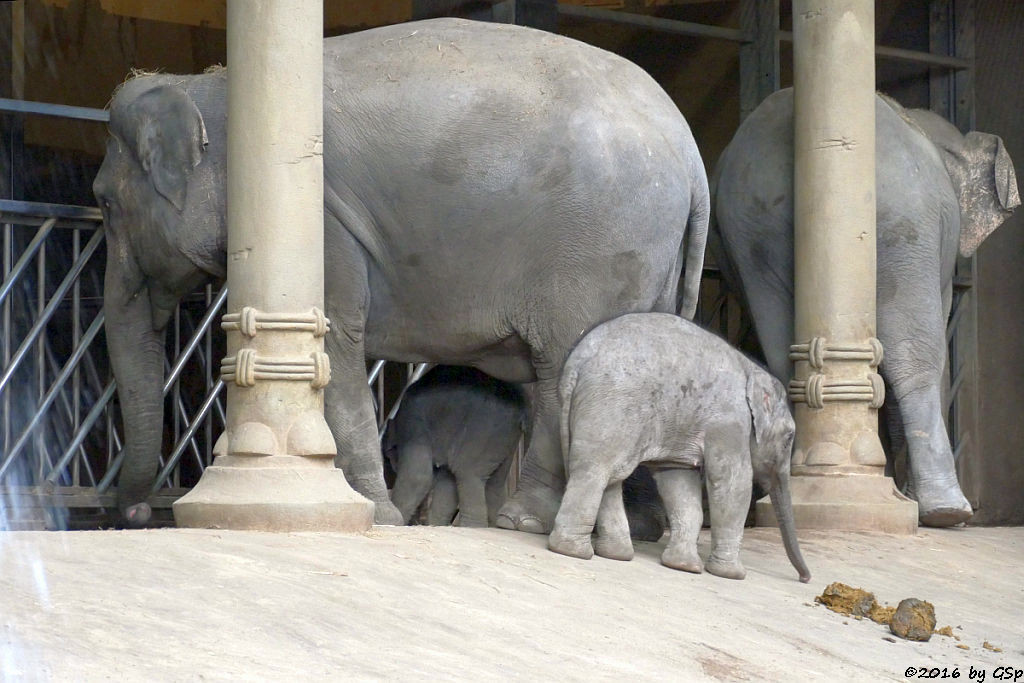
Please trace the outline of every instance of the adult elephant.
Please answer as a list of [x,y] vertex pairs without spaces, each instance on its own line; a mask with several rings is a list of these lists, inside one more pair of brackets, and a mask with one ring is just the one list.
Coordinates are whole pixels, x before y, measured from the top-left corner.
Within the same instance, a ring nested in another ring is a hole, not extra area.
[[[536,532],[549,530],[564,488],[556,389],[561,365],[576,339],[591,326],[629,311],[673,311],[684,261],[683,315],[695,310],[709,211],[707,181],[691,131],[670,98],[638,66],[602,50],[559,36],[521,27],[442,19],[386,27],[325,40],[324,122],[326,306],[332,325],[326,344],[334,377],[325,390],[326,416],[337,442],[338,460],[354,488],[375,502],[377,523],[401,523],[401,516],[387,498],[364,358],[474,366],[503,381],[536,382],[531,440],[517,492],[501,509],[499,525]],[[112,101],[108,151],[94,186],[109,233],[105,297],[109,349],[120,394],[126,434],[125,458],[119,481],[119,508],[132,523],[143,524],[150,513],[144,502],[156,470],[161,430],[162,331],[176,302],[196,285],[225,275],[226,70],[197,75],[150,75],[133,78],[120,87]]]
[[[905,109],[889,97],[876,98],[877,253],[877,336],[885,350],[880,372],[887,385],[886,400],[892,438],[906,440],[909,468],[909,493],[918,500],[921,524],[945,527],[968,519],[973,513],[958,484],[953,456],[943,419],[943,393],[948,388],[946,330],[952,295],[952,280],[957,252],[968,257],[1020,202],[1012,164],[998,136],[973,131],[965,136],[945,120],[929,111]],[[787,88],[768,97],[741,125],[716,167],[713,242],[724,252],[719,259],[727,278],[744,296],[771,372],[784,381],[790,376],[789,347],[793,340],[793,92]]]

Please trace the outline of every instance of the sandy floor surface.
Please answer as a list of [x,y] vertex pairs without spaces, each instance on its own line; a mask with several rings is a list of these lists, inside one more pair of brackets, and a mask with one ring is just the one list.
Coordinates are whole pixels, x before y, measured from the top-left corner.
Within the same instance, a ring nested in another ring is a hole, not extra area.
[[[906,680],[909,668],[964,680],[984,669],[987,682],[1024,667],[1024,527],[923,530],[916,536],[801,531],[802,546],[814,576],[810,584],[799,584],[774,529],[747,529],[742,556],[749,572],[744,582],[680,573],[659,565],[660,543],[638,543],[634,561],[574,560],[547,551],[544,537],[498,530],[411,527],[375,528],[365,535],[180,530],[0,533],[0,680],[106,681],[253,680],[708,680],[791,681]],[[888,627],[844,617],[812,604],[816,596],[833,580],[872,590],[880,602],[894,605],[905,596],[933,602],[939,626],[951,625],[961,640],[935,635],[927,644],[889,639]],[[700,549],[706,557],[708,538],[704,530]],[[1003,652],[984,649],[986,641]]]

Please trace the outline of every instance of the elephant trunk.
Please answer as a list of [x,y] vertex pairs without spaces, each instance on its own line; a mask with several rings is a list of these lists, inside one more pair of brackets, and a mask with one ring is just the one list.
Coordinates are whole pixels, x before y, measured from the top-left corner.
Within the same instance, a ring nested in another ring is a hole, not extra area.
[[135,527],[146,525],[151,515],[150,506],[145,502],[156,475],[162,438],[163,416],[163,372],[164,346],[162,336],[153,326],[153,317],[148,292],[134,263],[124,263],[130,256],[117,257],[117,249],[108,250],[108,261],[104,289],[107,343],[118,391],[125,435],[123,458],[118,481],[118,507],[128,524]]
[[786,553],[791,563],[798,572],[801,582],[805,583],[809,582],[811,575],[802,556],[798,543],[795,526],[789,484],[789,472],[780,474],[769,491],[770,498],[779,526]]

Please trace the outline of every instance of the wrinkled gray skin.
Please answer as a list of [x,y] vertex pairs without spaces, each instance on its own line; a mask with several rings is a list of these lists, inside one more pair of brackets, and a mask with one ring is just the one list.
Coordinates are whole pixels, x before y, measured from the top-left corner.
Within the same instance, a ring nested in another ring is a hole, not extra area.
[[[746,574],[739,557],[744,523],[750,506],[753,480],[768,491],[778,519],[788,557],[804,582],[811,578],[798,547],[790,498],[789,467],[795,429],[783,385],[720,338],[677,316],[654,313],[625,315],[596,327],[577,345],[566,362],[559,390],[562,405],[561,434],[569,479],[548,545],[556,552],[588,560],[594,554],[625,561],[633,557],[622,499],[622,481],[641,464],[653,472],[669,521],[671,536],[661,560],[668,567],[698,573],[704,569],[723,578],[742,579]],[[711,554],[705,565],[697,553],[697,536],[702,524],[701,469],[707,484],[712,540]],[[596,521],[597,541],[591,543]]]
[[459,526],[483,527],[495,524],[499,507],[505,502],[506,477],[526,419],[524,397],[518,386],[498,381],[473,368],[439,366],[432,369],[407,390],[398,412],[384,436],[384,446],[397,475],[390,497],[407,525],[433,488],[437,489],[438,500],[431,502],[428,518],[431,523],[450,524],[455,514],[444,471],[449,472],[456,486],[455,508],[459,511]]
[[[401,523],[401,515],[387,497],[364,358],[474,366],[505,382],[536,382],[530,441],[518,490],[502,509],[498,525],[541,533],[549,528],[565,485],[558,434],[557,380],[566,355],[583,330],[626,311],[673,311],[684,261],[683,314],[692,316],[696,303],[709,208],[706,178],[694,139],[676,106],[645,72],[617,56],[566,38],[516,26],[443,19],[380,28],[325,40],[324,120],[326,308],[332,328],[325,342],[334,378],[325,390],[326,417],[337,442],[338,461],[355,489],[375,502],[377,523]],[[175,303],[195,286],[225,275],[225,71],[193,76],[156,75],[130,79],[112,99],[108,152],[93,186],[109,231],[105,299],[109,347],[125,423],[126,453],[119,483],[119,505],[131,524],[143,524],[150,511],[144,502],[156,472],[161,434],[162,333]]]
[[[920,522],[932,526],[949,526],[968,519],[973,511],[960,489],[943,417],[943,393],[948,389],[946,327],[952,296],[952,279],[957,251],[968,256],[1020,203],[1012,164],[998,136],[974,132],[962,136],[953,126],[929,111],[904,109],[893,100],[881,96],[876,99],[877,253],[877,335],[885,350],[880,372],[887,384],[886,401],[891,438],[898,444],[905,436],[909,465],[909,492],[919,503]],[[772,374],[785,382],[792,374],[787,352],[793,340],[793,151],[792,90],[786,89],[771,95],[744,121],[716,167],[714,208],[716,257],[733,289],[742,293]]]

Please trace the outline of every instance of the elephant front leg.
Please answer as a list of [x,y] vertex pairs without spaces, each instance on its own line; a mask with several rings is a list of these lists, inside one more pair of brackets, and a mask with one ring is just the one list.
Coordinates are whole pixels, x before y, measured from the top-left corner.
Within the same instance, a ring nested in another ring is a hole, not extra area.
[[670,538],[668,544],[661,557],[662,563],[668,567],[693,573],[701,573],[704,566],[697,549],[697,540],[703,521],[701,477],[698,469],[663,469],[655,471],[654,475],[669,520],[670,530]]
[[535,382],[534,405],[531,437],[524,460],[516,493],[498,510],[497,527],[536,533],[546,533],[551,527],[559,506],[565,484],[559,430],[559,404],[557,394],[557,379],[548,379]]
[[342,468],[348,481],[355,490],[375,503],[374,524],[403,525],[402,515],[388,497],[383,471],[383,463],[372,399],[367,381],[361,331],[357,334],[343,328],[344,323],[332,321],[332,329],[327,337],[325,345],[331,361],[332,378],[325,390],[325,416],[335,439],[337,450],[336,464]]
[[407,525],[415,514],[431,489],[434,479],[431,449],[424,444],[410,442],[400,446],[396,478],[391,498],[392,502],[397,508],[402,517],[402,522]]
[[454,476],[445,468],[437,468],[434,473],[433,486],[430,495],[430,500],[427,512],[427,523],[431,526],[450,526],[458,509],[458,495]]
[[714,435],[708,434],[704,460],[711,522],[712,549],[705,567],[708,572],[724,578],[745,579],[745,570],[739,557],[744,525],[750,505],[752,490],[752,471],[747,432],[736,425]]
[[[957,477],[955,463],[947,432],[942,417],[944,410],[941,387],[945,377],[940,363],[946,354],[938,342],[945,342],[939,326],[936,344],[928,344],[926,339],[918,338],[885,346],[885,358],[881,370],[891,385],[902,421],[907,449],[909,492],[918,502],[919,522],[927,526],[946,527],[965,521],[972,516],[973,510],[961,491]],[[882,339],[883,345],[892,337],[891,330],[880,324],[880,330],[891,334]]]
[[630,529],[624,503],[622,481],[610,484],[604,491],[597,517],[597,538],[594,544],[594,550],[597,555],[610,559],[626,561],[633,560],[634,550],[630,537]]
[[485,491],[485,482],[478,476],[456,475],[456,484],[458,493],[459,509],[459,526],[466,527],[487,527],[487,507]]

